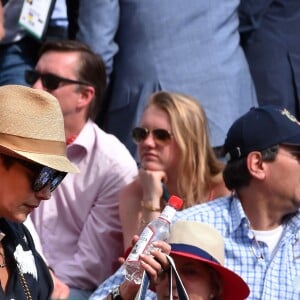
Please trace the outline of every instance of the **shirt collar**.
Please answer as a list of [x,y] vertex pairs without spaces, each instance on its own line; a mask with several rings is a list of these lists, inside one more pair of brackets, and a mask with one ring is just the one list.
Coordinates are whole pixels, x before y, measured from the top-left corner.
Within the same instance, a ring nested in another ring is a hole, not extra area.
[[[240,201],[235,194],[231,196],[230,209],[230,213],[232,217],[232,221],[230,231],[232,233],[237,230],[241,226],[248,231],[249,238],[251,236],[250,229],[250,222],[244,211]],[[282,225],[285,225],[287,233],[284,237],[289,238],[289,236],[294,236],[295,234],[299,235],[299,239],[300,237],[300,208],[297,213],[286,220],[286,222]]]
[[240,201],[234,193],[231,197],[230,206],[230,213],[232,217],[232,222],[231,227],[230,229],[231,233],[237,230],[240,226],[244,226],[250,228],[250,223],[244,211]]
[[93,147],[94,141],[94,135],[90,134],[93,129],[93,122],[90,120],[88,120],[80,132],[75,140],[71,144],[67,146],[68,149],[75,148],[75,147],[78,148],[78,146],[85,149],[87,151],[86,152]]

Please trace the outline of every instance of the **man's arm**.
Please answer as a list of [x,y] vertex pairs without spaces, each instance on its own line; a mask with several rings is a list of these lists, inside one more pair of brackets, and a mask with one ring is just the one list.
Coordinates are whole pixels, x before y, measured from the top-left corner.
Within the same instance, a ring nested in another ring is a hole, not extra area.
[[119,24],[119,0],[80,0],[79,8],[78,25],[79,27],[76,39],[89,45],[93,50],[95,52],[102,57],[106,66],[107,75],[109,76],[113,69],[113,58],[118,50],[118,46],[114,40]]

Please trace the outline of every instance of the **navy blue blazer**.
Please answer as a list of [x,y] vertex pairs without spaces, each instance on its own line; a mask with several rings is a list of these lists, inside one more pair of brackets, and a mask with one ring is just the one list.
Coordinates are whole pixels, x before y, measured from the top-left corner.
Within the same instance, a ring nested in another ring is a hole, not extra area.
[[241,37],[242,43],[250,68],[257,92],[258,101],[260,105],[269,104],[276,104],[285,107],[296,116],[300,119],[300,39],[299,35],[300,21],[300,0],[242,0],[239,8]]

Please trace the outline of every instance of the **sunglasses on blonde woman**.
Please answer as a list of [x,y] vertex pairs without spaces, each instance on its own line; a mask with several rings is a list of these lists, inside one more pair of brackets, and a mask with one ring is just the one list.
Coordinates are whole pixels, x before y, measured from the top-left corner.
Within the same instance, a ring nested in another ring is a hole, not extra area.
[[151,130],[147,128],[139,127],[137,127],[132,130],[132,137],[134,142],[137,143],[137,144],[142,142],[151,134],[156,142],[166,144],[164,143],[168,143],[171,139],[172,137],[172,133],[165,129],[161,129],[159,128]]

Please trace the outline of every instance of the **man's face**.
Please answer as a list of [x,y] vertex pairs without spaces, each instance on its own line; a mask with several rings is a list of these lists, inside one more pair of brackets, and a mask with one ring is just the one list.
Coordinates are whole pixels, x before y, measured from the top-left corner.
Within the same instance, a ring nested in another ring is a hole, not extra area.
[[280,211],[284,214],[293,213],[297,211],[300,206],[300,147],[296,146],[292,146],[280,145],[275,161],[270,163],[269,170],[268,185],[270,196],[274,199],[273,204],[273,209]]
[[[79,58],[79,53],[75,52],[66,52],[50,51],[43,54],[40,58],[36,66],[35,70],[42,74],[52,74],[61,77],[73,80],[78,80],[77,74],[77,70]],[[57,98],[60,103],[61,107],[64,117],[74,115],[80,98],[80,94],[78,85],[76,84],[61,82],[56,89],[50,91],[45,88],[42,83],[40,78],[33,84],[33,88],[45,90],[49,92]]]

